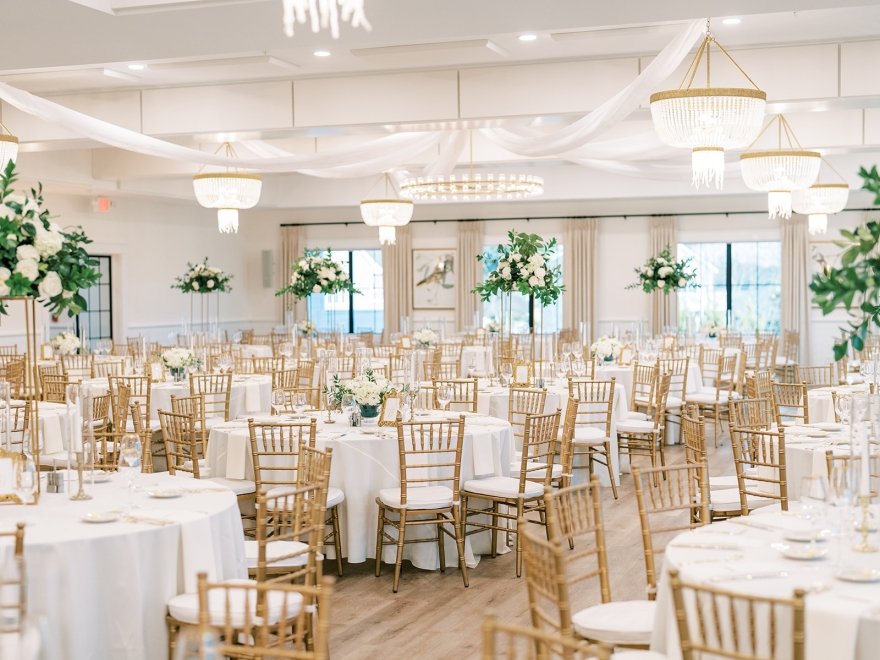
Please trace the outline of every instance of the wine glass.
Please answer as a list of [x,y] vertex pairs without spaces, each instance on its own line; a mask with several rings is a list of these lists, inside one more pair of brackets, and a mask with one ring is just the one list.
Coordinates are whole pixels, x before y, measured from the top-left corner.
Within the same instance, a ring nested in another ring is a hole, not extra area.
[[820,476],[806,476],[801,479],[801,489],[799,503],[799,515],[810,523],[810,543],[811,549],[815,549],[815,542],[821,533],[824,520],[825,506],[828,496],[828,487],[827,480]]
[[572,365],[572,371],[576,377],[582,377],[586,375],[586,366],[585,362],[581,359],[575,359]]
[[452,398],[452,392],[450,386],[443,385],[438,387],[436,393],[436,398],[441,410],[446,410],[448,405]]
[[509,363],[505,363],[501,365],[500,374],[500,378],[502,386],[508,386],[512,380],[513,372],[512,365]]
[[122,436],[120,440],[120,449],[118,467],[118,471],[126,477],[128,482],[128,510],[130,511],[133,507],[132,499],[134,482],[137,476],[141,471],[141,453],[142,447],[139,435],[127,433]]
[[276,415],[280,415],[282,410],[284,410],[287,400],[285,392],[281,389],[275,389],[272,393],[271,405]]
[[16,461],[15,479],[15,490],[16,494],[22,503],[28,504],[33,502],[37,484],[37,471],[33,459],[29,454],[24,454],[21,459]]
[[835,398],[835,410],[840,421],[844,425],[848,424],[852,402],[851,396],[847,394],[838,394]]
[[352,417],[357,410],[357,403],[353,394],[349,393],[345,393],[342,397],[341,406],[345,419],[351,421]]
[[409,421],[413,421],[418,402],[418,400],[420,389],[420,385],[419,381],[413,381],[409,386],[407,393],[407,397],[409,401]]
[[573,342],[571,347],[572,349],[572,354],[576,359],[580,360],[583,356],[584,351],[583,346],[580,342]]
[[298,418],[302,418],[305,411],[307,407],[307,401],[305,393],[301,392],[298,392],[293,394],[293,407]]

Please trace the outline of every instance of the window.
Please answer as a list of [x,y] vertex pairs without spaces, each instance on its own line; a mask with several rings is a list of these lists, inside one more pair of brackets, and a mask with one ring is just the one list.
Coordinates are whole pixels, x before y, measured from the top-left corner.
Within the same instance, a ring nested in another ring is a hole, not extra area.
[[112,308],[112,278],[111,257],[102,255],[90,255],[97,263],[96,267],[100,274],[98,282],[91,287],[81,292],[87,303],[87,310],[76,317],[76,331],[79,336],[84,336],[79,332],[83,330],[89,340],[106,339],[113,339]]
[[342,293],[330,295],[314,295],[309,297],[309,317],[319,331],[367,332],[382,333],[384,328],[384,297],[381,249],[347,251],[333,252],[333,257],[343,270],[348,270],[349,276],[359,294]]
[[[543,308],[528,296],[514,292],[511,298],[512,304],[512,314],[507,308],[506,299],[503,323],[507,332],[508,324],[512,325],[511,331],[515,333],[527,333],[532,327],[537,331],[542,329],[544,333],[556,333],[562,328],[562,303],[564,294],[553,305]],[[483,317],[485,321],[501,321],[501,301],[498,297],[483,304]],[[497,258],[494,245],[484,247],[483,278],[488,277],[488,273],[497,268]],[[562,264],[563,245],[557,245],[556,253],[549,263],[547,267],[555,267]],[[543,313],[543,327],[541,323],[541,317]]]
[[678,258],[691,258],[700,288],[679,292],[679,326],[686,330],[697,331],[711,323],[742,331],[778,331],[780,326],[781,266],[781,247],[778,241],[728,243],[682,243],[678,245]]

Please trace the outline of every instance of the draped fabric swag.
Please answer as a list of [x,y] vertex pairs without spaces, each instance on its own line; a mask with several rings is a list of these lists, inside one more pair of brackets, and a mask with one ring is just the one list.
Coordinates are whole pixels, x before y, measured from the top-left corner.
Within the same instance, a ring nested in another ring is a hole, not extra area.
[[456,327],[463,328],[473,325],[476,313],[481,311],[482,305],[477,295],[472,292],[473,288],[482,281],[482,263],[476,260],[476,256],[482,253],[483,249],[485,230],[484,223],[480,221],[468,222],[458,222],[457,276]]
[[400,320],[402,316],[412,316],[412,286],[413,278],[411,225],[400,227],[396,231],[396,245],[387,245],[382,247],[383,282],[384,292],[384,328],[386,339],[390,333],[400,332]]
[[[301,228],[297,226],[282,226],[281,230],[280,253],[277,274],[277,288],[279,289],[289,284],[290,268],[300,257],[304,247],[301,243]],[[294,312],[295,320],[306,319],[306,301],[296,301],[293,295],[287,293],[279,298],[281,302],[281,320],[286,322],[286,314],[288,310]]]
[[581,322],[587,322],[589,326],[589,339],[596,337],[596,307],[598,272],[598,219],[594,218],[566,219],[563,240],[563,279],[566,288],[563,299],[564,327],[577,331]]
[[809,244],[807,226],[807,219],[803,216],[793,215],[791,220],[781,222],[781,330],[796,330],[800,332],[799,360],[806,365],[811,363],[809,351],[810,301],[808,286],[810,275]]
[[[665,217],[661,218],[652,218],[650,226],[650,255],[655,256],[668,246],[672,253],[673,257],[677,257],[677,238],[676,219],[672,217]],[[677,326],[677,294],[665,294],[656,290],[652,295],[652,327],[655,334],[661,334],[667,326]]]

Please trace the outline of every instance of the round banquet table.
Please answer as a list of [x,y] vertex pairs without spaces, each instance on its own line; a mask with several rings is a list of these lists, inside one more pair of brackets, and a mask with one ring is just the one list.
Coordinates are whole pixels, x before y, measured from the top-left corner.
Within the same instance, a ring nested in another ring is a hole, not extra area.
[[[243,415],[267,413],[271,410],[271,375],[235,375],[232,380],[230,399],[230,419]],[[179,382],[168,381],[161,383],[153,383],[151,387],[151,418],[155,420],[158,410],[171,411],[171,396],[189,396],[189,380]],[[97,396],[108,393],[109,379],[87,379],[82,382],[82,386],[91,394]]]
[[[345,500],[340,506],[340,526],[344,551],[350,563],[359,563],[375,557],[377,510],[375,500],[381,489],[400,487],[398,443],[393,428],[379,428],[373,432],[365,427],[353,428],[342,422],[341,415],[334,415],[336,423],[329,425],[319,421],[316,444],[319,449],[333,449],[330,485],[345,492]],[[506,421],[481,415],[467,414],[461,463],[461,482],[480,476],[508,476],[513,455],[511,427]],[[234,479],[254,479],[253,465],[246,420],[238,420],[211,428],[206,459],[212,475]],[[419,543],[405,546],[404,557],[419,569],[434,570],[440,566],[436,543]],[[489,553],[492,535],[483,533],[466,538],[466,561],[469,566],[477,566],[477,555]],[[457,552],[453,539],[446,538],[447,565],[453,565]],[[435,532],[414,526],[407,530],[407,538],[427,537]],[[394,547],[385,547],[383,560],[393,564],[396,551]],[[442,413],[417,419],[440,419]],[[278,416],[264,421],[278,421]],[[324,550],[332,556],[333,548]]]
[[[748,594],[790,598],[796,588],[808,591],[805,604],[806,660],[828,660],[832,658],[854,658],[860,660],[875,658],[880,644],[880,619],[877,615],[877,607],[880,603],[880,582],[864,583],[843,581],[835,577],[837,539],[820,542],[819,546],[830,546],[827,557],[810,561],[785,558],[780,550],[781,544],[805,545],[783,539],[786,532],[808,530],[806,521],[782,511],[775,505],[745,517],[719,522],[678,535],[667,545],[659,587],[651,650],[665,653],[670,660],[681,659],[677,628],[668,577],[669,568],[678,568],[684,581],[705,583],[713,587]],[[859,575],[864,569],[878,569],[878,555],[853,552],[849,538],[843,541],[840,566]],[[787,624],[780,623],[780,630],[790,630]]]
[[[43,493],[37,506],[9,505],[0,507],[0,529],[11,530],[17,522],[25,522],[25,555],[27,570],[29,615],[41,619],[46,650],[42,657],[64,660],[87,658],[122,660],[162,660],[167,657],[166,602],[179,593],[196,591],[196,573],[206,571],[212,579],[246,578],[247,574],[241,519],[235,494],[221,486],[160,474],[138,475],[131,518],[99,524],[82,523],[81,516],[93,512],[118,511],[128,503],[125,477],[114,474],[109,482],[85,486],[93,500],[71,501],[68,493],[58,494]],[[186,493],[174,499],[154,499],[147,494],[155,488],[182,488]],[[0,561],[11,548],[0,546]]]
[[866,394],[868,391],[868,384],[862,384],[858,385],[843,385],[831,387],[819,387],[808,390],[808,395],[809,417],[811,422],[824,422],[833,423],[835,420],[835,414],[832,399],[832,392],[839,394]]
[[272,346],[260,344],[238,344],[236,350],[240,351],[240,355],[247,358],[252,357],[264,357],[269,358],[273,356],[273,351]]

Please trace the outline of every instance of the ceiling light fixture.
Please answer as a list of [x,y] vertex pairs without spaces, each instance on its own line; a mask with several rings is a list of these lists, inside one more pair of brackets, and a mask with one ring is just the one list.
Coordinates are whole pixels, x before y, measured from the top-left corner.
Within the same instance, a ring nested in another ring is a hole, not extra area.
[[0,133],[0,171],[4,171],[9,161],[16,162],[19,150],[19,139],[11,133],[7,127],[0,121],[0,129],[3,129]]
[[[199,173],[193,177],[193,185],[197,201],[201,206],[218,210],[218,231],[225,234],[238,232],[239,210],[252,208],[259,202],[262,182],[258,175],[241,172],[233,168],[227,168],[225,172],[207,173]],[[225,147],[226,157],[235,158],[236,154],[231,144],[226,142],[218,148],[215,154]]]
[[404,226],[408,224],[412,218],[414,210],[413,201],[390,196],[394,189],[394,185],[388,173],[384,173],[385,195],[383,199],[365,199],[360,202],[360,210],[363,221],[368,226],[379,228],[379,241],[381,245],[396,245],[396,227]]
[[817,182],[808,188],[794,192],[792,196],[792,207],[794,212],[808,216],[808,230],[811,235],[826,234],[828,225],[828,215],[839,213],[844,209],[848,201],[849,187],[842,176],[826,160],[821,160],[841,179],[841,183],[827,183]]
[[325,58],[325,57],[329,57],[331,56],[331,52],[326,50],[317,50],[312,54],[316,57]]
[[[650,98],[652,120],[659,137],[664,143],[680,148],[690,148],[692,152],[692,183],[695,187],[715,185],[717,190],[723,187],[725,150],[746,147],[761,130],[766,104],[766,95],[713,37],[708,19],[706,35],[686,73],[678,89],[655,92]],[[713,43],[751,84],[753,88],[712,87],[710,75],[710,50]],[[692,86],[704,54],[706,61],[706,87]]]
[[142,71],[146,69],[147,68],[145,64],[139,63],[131,63],[127,65],[127,69],[134,71]]
[[730,26],[735,25],[739,25],[742,21],[742,19],[737,17],[729,17],[722,19],[722,24]]
[[518,40],[522,42],[531,42],[537,40],[537,35],[529,33],[519,35]]
[[317,34],[320,30],[329,28],[334,39],[339,39],[339,21],[348,22],[354,28],[362,27],[368,32],[373,29],[366,17],[364,6],[365,0],[283,0],[283,21],[285,34],[289,37],[293,37],[295,24],[309,24],[312,32]]
[[533,175],[508,173],[475,173],[473,167],[473,141],[471,132],[469,136],[469,161],[467,173],[458,175],[454,174],[439,176],[415,177],[404,179],[400,190],[403,197],[415,200],[452,201],[477,201],[520,200],[542,195],[544,191],[544,181],[542,177]]
[[[739,156],[739,160],[744,184],[753,190],[760,190],[767,193],[767,210],[771,218],[791,218],[791,191],[808,188],[815,183],[823,159],[819,151],[808,151],[801,146],[783,115],[775,115],[758,135],[755,142],[775,123],[778,127],[777,148],[758,151],[747,151]],[[787,148],[783,148],[783,139],[787,144]]]

